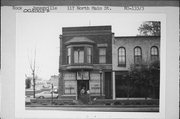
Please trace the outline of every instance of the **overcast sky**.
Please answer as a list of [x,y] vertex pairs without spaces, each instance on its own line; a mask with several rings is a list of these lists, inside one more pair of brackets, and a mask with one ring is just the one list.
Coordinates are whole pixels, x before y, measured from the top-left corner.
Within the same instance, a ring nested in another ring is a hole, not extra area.
[[143,21],[152,21],[153,17],[152,18],[145,15],[126,14],[114,13],[103,13],[105,14],[99,13],[64,13],[34,14],[24,14],[20,13],[16,15],[16,57],[20,64],[17,64],[19,68],[23,69],[22,75],[26,75],[31,76],[30,65],[34,58],[34,52],[36,48],[36,64],[37,70],[36,72],[38,76],[44,79],[48,80],[51,75],[58,75],[59,59],[59,35],[62,34],[62,27],[86,26],[93,26],[112,25],[112,32],[114,32],[116,36],[134,36],[138,34],[138,28]]

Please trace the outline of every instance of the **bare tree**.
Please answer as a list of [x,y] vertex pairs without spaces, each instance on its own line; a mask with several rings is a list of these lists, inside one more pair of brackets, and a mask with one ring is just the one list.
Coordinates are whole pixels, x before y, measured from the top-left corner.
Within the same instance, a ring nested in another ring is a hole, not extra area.
[[34,56],[33,62],[30,62],[30,67],[32,74],[33,79],[32,77],[33,80],[33,96],[35,99],[35,88],[36,84],[35,80],[36,70],[36,49],[35,47]]

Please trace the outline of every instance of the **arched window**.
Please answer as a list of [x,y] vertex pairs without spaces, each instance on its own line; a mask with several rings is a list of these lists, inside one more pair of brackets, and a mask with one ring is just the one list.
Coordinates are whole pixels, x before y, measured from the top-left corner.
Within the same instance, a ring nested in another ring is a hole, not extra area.
[[151,61],[155,61],[159,59],[158,47],[154,46],[151,47],[151,53],[150,51],[151,55]]
[[142,51],[140,47],[138,46],[134,48],[134,61],[135,65],[138,65],[142,63]]
[[126,66],[126,51],[124,47],[120,47],[118,50],[118,66]]

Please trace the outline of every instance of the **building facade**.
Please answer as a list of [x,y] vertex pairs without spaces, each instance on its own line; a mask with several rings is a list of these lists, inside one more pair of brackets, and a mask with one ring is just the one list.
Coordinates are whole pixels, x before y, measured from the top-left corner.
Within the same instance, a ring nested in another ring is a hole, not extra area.
[[64,98],[79,99],[81,89],[90,90],[91,96],[103,98],[108,99],[116,99],[126,97],[123,89],[127,88],[122,85],[126,79],[122,78],[127,74],[133,64],[137,66],[144,63],[148,63],[149,64],[160,59],[160,37],[156,36],[135,36],[119,37],[115,37],[111,30],[111,26],[89,26],[87,27],[66,27],[62,28],[62,33],[60,36],[60,46],[59,69],[59,83],[58,87],[59,93],[59,98]]
[[94,96],[104,98],[112,98],[112,37],[111,26],[90,26],[88,27],[68,27],[62,28],[62,35],[60,35],[60,46],[59,71],[60,75],[59,82],[59,92],[60,98],[66,98],[79,99],[80,93],[80,91],[84,86],[85,90],[90,90],[91,96]]
[[[112,60],[113,64],[112,68],[113,72],[113,99],[123,98],[127,97],[126,95],[126,91],[125,91],[127,87],[124,84],[125,80],[128,80],[125,77],[130,70],[132,65],[135,66],[139,66],[143,64],[149,65],[154,62],[160,60],[160,37],[158,36],[129,36],[127,37],[115,37],[113,38],[112,49]],[[136,96],[138,97],[137,93]]]

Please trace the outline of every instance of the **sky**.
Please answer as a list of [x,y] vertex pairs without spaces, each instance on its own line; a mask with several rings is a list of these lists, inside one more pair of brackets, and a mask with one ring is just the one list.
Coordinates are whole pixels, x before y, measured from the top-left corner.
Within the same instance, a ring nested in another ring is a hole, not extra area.
[[35,57],[36,75],[45,80],[49,80],[51,75],[58,75],[59,59],[59,45],[60,47],[59,39],[59,35],[62,34],[62,27],[88,26],[93,26],[112,25],[112,32],[115,33],[115,36],[136,36],[138,33],[138,28],[143,21],[152,20],[145,15],[124,14],[116,13],[62,13],[28,14],[20,13],[16,15],[16,60],[20,63],[17,63],[18,67],[22,69],[22,75],[32,76],[32,71],[31,73],[30,67]]

